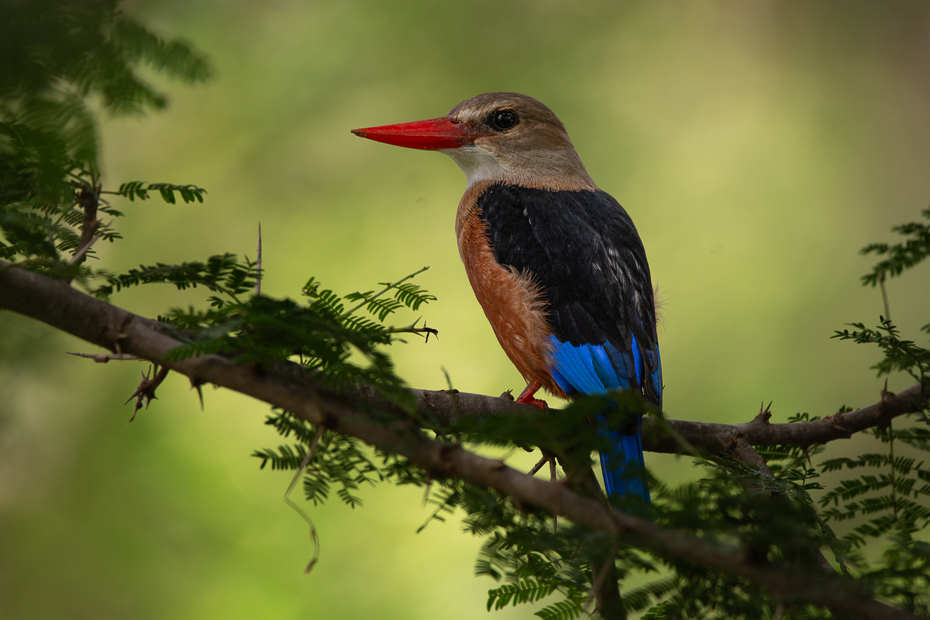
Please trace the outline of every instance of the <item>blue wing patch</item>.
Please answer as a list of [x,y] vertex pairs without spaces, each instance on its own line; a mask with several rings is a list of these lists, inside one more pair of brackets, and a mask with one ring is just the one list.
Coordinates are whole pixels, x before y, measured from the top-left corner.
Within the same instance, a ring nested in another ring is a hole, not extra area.
[[574,345],[560,341],[554,336],[549,336],[552,347],[550,359],[552,364],[550,371],[559,387],[569,395],[580,393],[587,394],[605,393],[610,390],[630,388],[630,380],[627,366],[618,350],[607,341],[602,345]]

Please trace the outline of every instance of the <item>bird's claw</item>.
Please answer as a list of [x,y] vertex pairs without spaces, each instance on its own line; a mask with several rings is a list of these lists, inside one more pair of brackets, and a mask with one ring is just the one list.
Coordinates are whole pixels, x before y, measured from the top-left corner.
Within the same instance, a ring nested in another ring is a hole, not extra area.
[[522,399],[517,398],[516,402],[533,405],[542,410],[547,410],[548,406],[547,402],[543,400],[534,398]]
[[542,410],[547,410],[548,406],[547,402],[540,399],[534,398],[535,393],[540,389],[541,385],[538,380],[533,380],[520,395],[516,398],[516,402],[524,404],[529,404],[537,407]]

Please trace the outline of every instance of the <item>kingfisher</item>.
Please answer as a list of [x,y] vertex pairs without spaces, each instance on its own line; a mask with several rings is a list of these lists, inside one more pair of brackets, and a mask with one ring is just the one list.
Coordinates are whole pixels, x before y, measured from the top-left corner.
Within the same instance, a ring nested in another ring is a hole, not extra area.
[[[546,402],[534,397],[541,388],[562,399],[629,389],[661,408],[663,385],[656,326],[654,292],[644,247],[630,216],[616,200],[596,186],[583,165],[561,121],[547,106],[528,96],[505,91],[480,94],[455,106],[446,116],[420,121],[352,130],[355,135],[391,145],[441,152],[451,157],[467,177],[467,187],[458,206],[455,223],[459,252],[472,288],[503,349],[528,384],[516,400],[545,408]],[[638,496],[648,502],[641,437],[642,417],[637,415],[620,429],[607,428],[604,418],[598,415],[598,432],[609,440],[612,451],[599,455],[607,496]]]

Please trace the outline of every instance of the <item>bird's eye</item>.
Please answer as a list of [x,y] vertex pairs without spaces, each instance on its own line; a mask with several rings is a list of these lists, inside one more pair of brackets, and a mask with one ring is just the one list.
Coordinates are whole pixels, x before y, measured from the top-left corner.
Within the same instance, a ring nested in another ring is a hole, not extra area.
[[517,114],[512,110],[499,110],[492,113],[487,121],[493,129],[501,131],[509,129],[515,126],[519,121]]

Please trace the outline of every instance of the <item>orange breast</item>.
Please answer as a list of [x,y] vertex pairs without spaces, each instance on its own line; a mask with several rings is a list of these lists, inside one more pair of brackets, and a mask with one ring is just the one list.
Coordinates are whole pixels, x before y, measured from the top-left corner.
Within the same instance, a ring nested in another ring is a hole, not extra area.
[[550,392],[565,399],[565,393],[556,385],[547,368],[547,361],[551,348],[548,341],[551,331],[547,318],[546,300],[530,274],[516,272],[499,264],[495,259],[485,226],[477,211],[476,201],[488,184],[482,183],[468,188],[460,203],[456,220],[456,231],[460,254],[473,290],[488,319],[501,346],[527,382],[537,380]]

